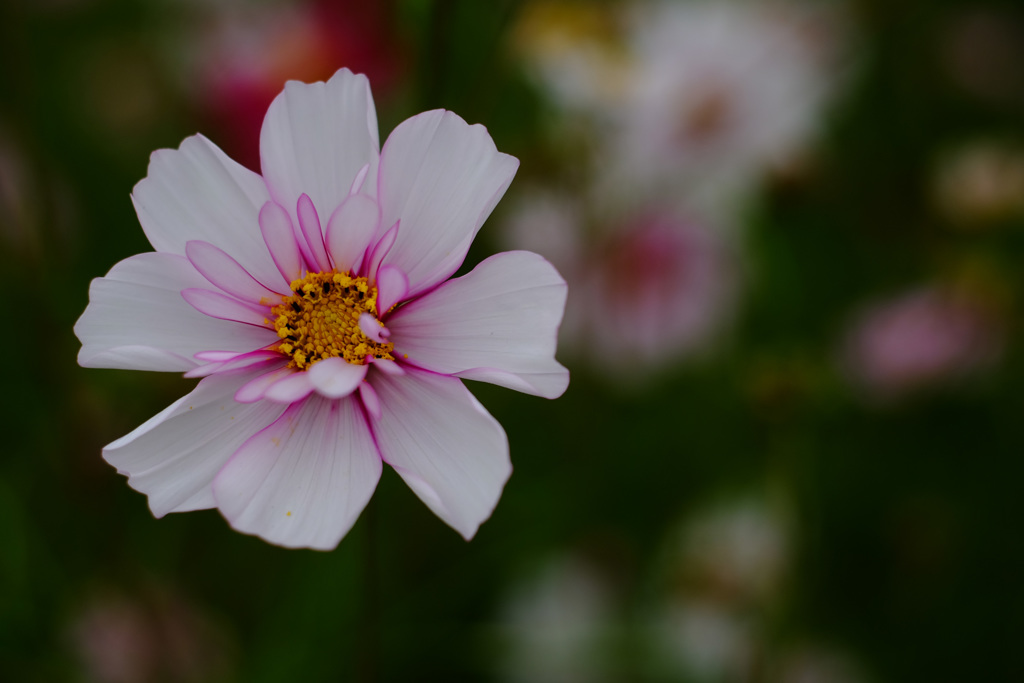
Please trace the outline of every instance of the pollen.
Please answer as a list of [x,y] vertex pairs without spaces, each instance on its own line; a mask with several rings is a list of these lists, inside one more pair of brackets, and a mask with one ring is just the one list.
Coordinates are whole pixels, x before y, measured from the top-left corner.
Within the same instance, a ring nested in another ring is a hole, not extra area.
[[290,357],[289,367],[303,371],[324,358],[339,357],[354,365],[366,364],[368,355],[380,359],[392,360],[393,343],[379,343],[367,337],[359,327],[360,316],[364,313],[376,315],[376,289],[363,277],[355,277],[347,272],[340,273],[332,271],[310,274],[291,283],[292,294],[270,310],[274,318],[273,325],[281,341],[276,348],[282,354]]

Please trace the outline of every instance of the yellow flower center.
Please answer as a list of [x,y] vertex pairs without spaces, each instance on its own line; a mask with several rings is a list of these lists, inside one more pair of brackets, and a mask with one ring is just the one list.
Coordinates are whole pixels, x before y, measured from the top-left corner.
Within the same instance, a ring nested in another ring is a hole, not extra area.
[[359,325],[360,316],[365,313],[375,316],[377,291],[364,277],[352,277],[349,272],[339,273],[333,271],[310,274],[291,283],[292,296],[283,297],[283,302],[270,310],[275,317],[273,325],[282,341],[276,350],[291,358],[288,366],[302,371],[322,359],[340,357],[352,364],[365,364],[367,356],[392,360],[393,343],[377,343],[365,335]]

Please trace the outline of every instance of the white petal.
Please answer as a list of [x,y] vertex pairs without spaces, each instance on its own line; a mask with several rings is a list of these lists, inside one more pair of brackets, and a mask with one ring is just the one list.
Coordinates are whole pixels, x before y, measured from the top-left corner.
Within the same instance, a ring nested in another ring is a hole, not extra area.
[[409,278],[412,296],[448,278],[461,264],[477,232],[509,185],[518,167],[518,160],[497,150],[485,127],[469,124],[452,112],[437,110],[415,116],[400,124],[389,137],[381,154],[378,185],[378,198],[383,212],[381,226],[391,226],[401,220],[397,242],[384,261],[401,269]]
[[364,194],[355,194],[348,197],[330,217],[327,229],[327,246],[337,271],[353,271],[361,264],[362,258],[378,226],[380,217],[379,207],[374,200]]
[[447,282],[428,294],[397,309],[387,322],[397,352],[408,356],[409,362],[436,372],[489,382],[548,398],[560,396],[568,385],[568,371],[555,360],[557,334],[565,306],[567,287],[557,271],[544,258],[530,252],[506,252],[486,259],[467,275]]
[[472,537],[481,523],[490,516],[511,473],[507,441],[504,431],[457,378],[442,376],[410,368],[404,376],[394,377],[379,372],[371,376],[371,382],[379,397],[382,413],[372,426],[382,456],[400,475],[433,512],[467,539]]
[[260,234],[258,218],[259,208],[270,198],[262,178],[233,161],[205,137],[198,135],[186,139],[177,150],[157,150],[151,157],[147,176],[134,187],[132,197],[140,222],[150,242],[157,251],[184,255],[186,242],[193,240],[203,240],[217,246],[231,256],[259,281],[274,289],[281,287],[281,279]]
[[310,381],[317,392],[330,399],[336,399],[347,396],[356,390],[367,374],[368,366],[349,363],[343,359],[335,357],[321,360],[313,364],[307,371]]
[[168,513],[208,508],[215,506],[211,486],[214,476],[234,452],[250,437],[273,422],[284,411],[284,406],[268,402],[246,405],[235,402],[232,397],[238,387],[260,371],[247,371],[204,378],[193,391],[127,435],[107,446],[103,451],[104,459],[128,477],[130,486],[148,496],[150,509],[158,518]]
[[262,127],[260,145],[263,175],[274,199],[289,211],[294,225],[298,225],[296,207],[302,193],[309,195],[320,216],[330,216],[346,197],[358,173],[366,164],[370,166],[364,191],[373,196],[379,146],[376,116],[369,84],[365,76],[352,74],[348,69],[340,69],[329,81],[309,84],[290,80],[270,106]]
[[329,401],[315,396],[303,403],[294,405],[273,424],[246,442],[215,478],[214,491],[218,507],[235,529],[287,547],[306,547],[324,550],[333,549],[352,526],[374,491],[382,470],[381,461],[363,417],[354,400]]
[[78,358],[81,366],[164,371],[186,371],[197,366],[194,353],[212,350],[242,352],[252,351],[275,341],[277,336],[273,331],[244,324],[211,318],[194,309],[180,296],[183,289],[206,286],[206,281],[183,256],[163,253],[144,253],[129,258],[115,265],[105,277],[94,279],[90,287],[90,303],[73,328],[83,345]]

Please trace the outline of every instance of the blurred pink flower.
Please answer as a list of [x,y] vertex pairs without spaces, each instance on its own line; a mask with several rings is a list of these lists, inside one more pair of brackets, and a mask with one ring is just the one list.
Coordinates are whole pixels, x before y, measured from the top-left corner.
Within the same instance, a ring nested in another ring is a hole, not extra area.
[[700,222],[684,219],[675,212],[654,208],[611,220],[593,237],[585,233],[585,216],[572,203],[552,196],[525,197],[505,228],[509,245],[535,250],[551,259],[573,284],[561,342],[600,367],[610,376],[636,382],[687,357],[701,352],[722,330],[734,312],[738,281],[737,267],[724,242]]
[[132,197],[143,229],[156,251],[127,258],[91,284],[89,305],[76,325],[82,366],[186,372],[187,377],[205,377],[191,393],[104,450],[104,458],[129,477],[129,485],[147,494],[153,514],[218,507],[234,528],[289,547],[333,548],[355,522],[388,462],[434,513],[468,539],[491,513],[511,472],[506,434],[459,380],[475,379],[554,399],[567,388],[568,372],[553,358],[567,287],[552,265],[534,253],[512,252],[494,255],[460,278],[448,279],[461,265],[476,234],[512,180],[519,161],[498,151],[486,130],[442,109],[419,114],[398,125],[379,152],[376,116],[367,79],[343,68],[326,83],[289,82],[267,112],[261,135],[262,177],[239,166],[202,135],[186,139],[178,150],[161,150],[153,154],[147,177],[136,185]]
[[992,364],[999,356],[1002,346],[1001,330],[991,304],[972,293],[939,287],[929,287],[910,292],[894,299],[873,305],[854,320],[843,344],[842,359],[849,380],[872,396],[881,399],[892,398],[910,391],[961,377]]
[[258,144],[263,115],[286,81],[291,79],[309,82],[327,79],[340,67],[367,74],[379,96],[394,87],[403,59],[403,48],[395,30],[391,2],[358,2],[354,0],[304,0],[297,3],[270,3],[257,7],[228,3],[203,20],[197,38],[189,41],[185,59],[190,60],[188,83],[194,88],[201,115],[224,141],[223,145],[228,154],[250,168],[259,169]]

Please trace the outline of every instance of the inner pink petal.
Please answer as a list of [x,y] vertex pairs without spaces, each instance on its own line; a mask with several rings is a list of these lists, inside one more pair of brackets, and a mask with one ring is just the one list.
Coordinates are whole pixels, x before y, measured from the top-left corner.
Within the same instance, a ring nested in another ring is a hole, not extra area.
[[280,403],[293,403],[304,398],[314,391],[314,386],[307,372],[296,372],[281,379],[269,386],[264,394],[264,399]]
[[280,353],[265,349],[261,349],[251,352],[237,355],[233,358],[218,362],[207,363],[186,373],[184,377],[202,377],[210,375],[248,367],[282,358]]
[[272,301],[279,301],[278,294],[272,291],[259,282],[242,266],[229,255],[214,245],[203,241],[195,240],[186,243],[186,256],[192,264],[209,282],[228,294],[245,301],[265,305]]
[[355,274],[362,261],[368,246],[377,229],[380,218],[380,211],[376,201],[365,195],[357,194],[348,197],[333,213],[329,219],[326,234],[328,249],[337,271],[351,271]]
[[335,357],[318,361],[311,366],[307,372],[314,387],[322,395],[331,399],[337,399],[348,395],[355,391],[366,375],[369,365],[358,365],[350,363],[341,358]]
[[386,265],[378,269],[376,286],[378,291],[377,301],[378,317],[383,319],[392,307],[404,299],[409,291],[409,280],[406,274],[396,266]]
[[308,195],[304,193],[299,198],[297,204],[297,214],[301,232],[308,249],[308,256],[312,258],[311,265],[315,267],[319,273],[331,270],[331,266],[325,245],[319,216],[312,201]]
[[364,275],[372,282],[375,283],[377,275],[377,271],[381,262],[395,244],[400,226],[400,222],[396,222],[367,253],[363,270]]
[[293,369],[284,366],[286,361],[282,358],[282,366],[272,370],[251,380],[238,389],[234,396],[235,400],[240,403],[253,403],[263,399],[268,388],[284,378],[296,373]]
[[195,288],[191,288],[181,291],[182,297],[197,310],[211,317],[244,323],[262,327],[268,327],[269,307],[241,301],[219,292]]
[[290,217],[284,208],[272,201],[268,201],[262,207],[259,214],[259,224],[264,241],[279,271],[282,275],[286,284],[302,277],[304,262],[299,246],[296,240]]

